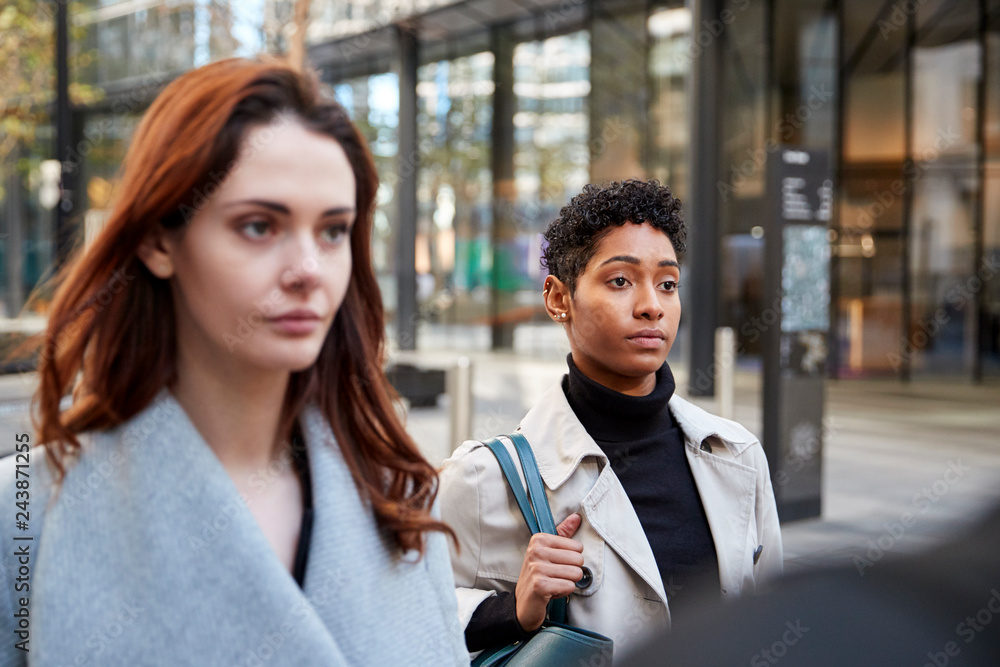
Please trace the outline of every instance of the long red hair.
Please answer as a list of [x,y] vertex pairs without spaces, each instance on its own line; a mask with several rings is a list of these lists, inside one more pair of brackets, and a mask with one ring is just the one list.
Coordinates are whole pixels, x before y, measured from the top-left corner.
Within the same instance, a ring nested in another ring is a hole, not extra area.
[[[385,352],[383,306],[371,259],[371,231],[378,177],[368,147],[340,104],[321,96],[316,79],[282,64],[230,59],[196,69],[173,81],[154,101],[137,130],[122,167],[118,198],[102,233],[58,275],[39,361],[40,385],[34,399],[39,442],[45,444],[47,457],[60,479],[80,446],[78,436],[85,431],[110,429],[141,412],[163,387],[170,387],[176,379],[176,323],[169,283],[154,277],[136,255],[141,242],[157,224],[171,229],[180,227],[233,167],[246,129],[289,115],[310,130],[336,139],[345,152],[355,173],[357,219],[350,237],[353,265],[348,290],[314,366],[292,374],[282,411],[283,432],[288,433],[307,403],[316,403],[327,417],[360,492],[370,500],[379,525],[391,534],[400,549],[424,551],[423,531],[437,530],[454,535],[446,525],[432,518],[429,511],[437,492],[437,475],[405,430],[393,406],[394,393],[381,370]],[[64,411],[60,404],[76,381],[75,400]]]

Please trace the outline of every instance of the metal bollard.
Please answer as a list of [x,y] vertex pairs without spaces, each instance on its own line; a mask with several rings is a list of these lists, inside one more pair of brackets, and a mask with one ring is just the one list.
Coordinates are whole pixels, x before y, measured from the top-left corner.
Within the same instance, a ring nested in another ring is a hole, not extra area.
[[726,327],[721,327],[716,330],[715,337],[715,383],[716,411],[719,416],[728,419],[733,419],[734,413],[734,377],[736,353],[734,332],[732,328]]
[[448,371],[446,385],[449,398],[450,436],[450,446],[452,450],[466,440],[470,439],[472,434],[473,399],[472,386],[472,365],[469,357],[458,357],[454,366]]

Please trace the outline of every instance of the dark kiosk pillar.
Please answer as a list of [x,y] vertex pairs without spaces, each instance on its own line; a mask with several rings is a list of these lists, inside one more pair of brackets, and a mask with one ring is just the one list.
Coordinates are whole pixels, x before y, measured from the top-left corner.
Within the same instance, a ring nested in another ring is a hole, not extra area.
[[496,258],[503,256],[497,250],[515,240],[517,221],[514,206],[516,199],[516,185],[514,179],[514,129],[513,120],[515,109],[513,56],[515,43],[509,32],[502,29],[494,29],[492,35],[494,62],[494,85],[491,148],[491,164],[493,177],[492,220],[492,246],[494,250],[494,260],[491,273],[490,307],[491,339],[491,349],[509,349],[513,347],[514,323],[504,318],[504,312],[511,307],[512,295],[504,289],[503,273],[504,268]]
[[[68,2],[56,2],[56,32],[55,36],[56,56],[56,158],[62,165],[61,198],[55,209],[55,258],[57,266],[63,265],[69,258],[73,245],[72,219],[75,202],[75,188],[79,177],[78,173],[79,165],[74,169],[69,162],[73,138],[71,111],[68,90],[69,81],[68,60]],[[20,255],[21,249],[15,246],[11,251]]]
[[764,332],[763,425],[763,444],[769,463],[779,516],[782,522],[821,515],[821,475],[824,393],[829,323],[830,250],[827,235],[833,204],[833,179],[826,152],[806,151],[783,146],[769,157],[767,176],[768,215],[766,219],[764,276],[765,304],[780,303],[779,312]]
[[398,205],[398,227],[396,237],[397,303],[396,321],[398,346],[404,350],[416,350],[416,341],[418,317],[415,258],[417,203],[417,170],[419,166],[419,155],[417,143],[417,95],[418,43],[416,35],[407,27],[396,26],[399,76],[399,107],[397,179],[396,194]]
[[[700,56],[693,59],[691,75],[691,105],[692,145],[690,153],[691,195],[686,205],[685,217],[688,222],[689,246],[686,271],[691,275],[690,288],[684,300],[689,345],[689,394],[693,396],[709,396],[714,394],[714,332],[718,325],[719,281],[719,202],[716,184],[719,172],[719,139],[722,135],[719,121],[723,99],[720,67],[723,35],[702,46]],[[692,26],[700,26],[718,18],[722,9],[723,0],[693,0]]]

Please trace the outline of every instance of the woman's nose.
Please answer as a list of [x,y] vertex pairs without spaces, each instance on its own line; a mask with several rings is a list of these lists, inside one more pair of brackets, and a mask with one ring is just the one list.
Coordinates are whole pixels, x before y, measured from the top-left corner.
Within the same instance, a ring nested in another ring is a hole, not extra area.
[[292,248],[287,257],[287,267],[283,272],[281,278],[282,286],[288,289],[308,289],[314,287],[318,282],[320,258],[315,242],[311,239],[297,239],[291,244]]
[[664,310],[659,298],[655,285],[646,285],[637,289],[637,299],[634,313],[636,317],[651,320],[660,320],[664,315]]

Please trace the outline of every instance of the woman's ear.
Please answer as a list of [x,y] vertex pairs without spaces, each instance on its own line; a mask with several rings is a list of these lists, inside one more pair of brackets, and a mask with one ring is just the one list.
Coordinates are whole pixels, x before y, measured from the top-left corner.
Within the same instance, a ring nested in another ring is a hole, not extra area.
[[167,232],[157,225],[157,229],[149,233],[143,240],[137,250],[137,255],[151,273],[158,278],[166,280],[173,276],[175,268],[172,256],[173,245],[167,237]]
[[543,294],[543,298],[546,310],[550,316],[557,322],[564,323],[568,321],[570,317],[570,313],[571,299],[568,287],[560,280],[553,275],[549,275],[546,279]]

